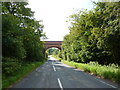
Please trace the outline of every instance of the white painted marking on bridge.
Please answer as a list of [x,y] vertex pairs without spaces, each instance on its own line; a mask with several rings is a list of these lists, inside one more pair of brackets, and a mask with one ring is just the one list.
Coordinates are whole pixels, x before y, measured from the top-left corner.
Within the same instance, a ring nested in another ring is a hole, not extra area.
[[54,71],[56,71],[55,67],[53,66]]
[[59,85],[61,89],[62,90],[63,90],[63,89],[60,79],[58,77],[57,81],[58,80]]

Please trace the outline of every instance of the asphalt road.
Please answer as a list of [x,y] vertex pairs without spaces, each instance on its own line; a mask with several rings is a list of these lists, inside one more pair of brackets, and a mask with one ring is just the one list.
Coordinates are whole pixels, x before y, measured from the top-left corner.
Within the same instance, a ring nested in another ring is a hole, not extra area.
[[66,88],[93,88],[93,89],[95,88],[112,90],[116,90],[117,86],[118,85],[111,82],[106,82],[106,81],[89,74],[88,74],[84,72],[69,66],[62,63],[57,60],[56,61],[53,57],[49,57],[48,61],[44,64],[36,69],[27,76],[20,81],[16,84],[11,87],[14,88],[58,88],[62,90],[64,90]]

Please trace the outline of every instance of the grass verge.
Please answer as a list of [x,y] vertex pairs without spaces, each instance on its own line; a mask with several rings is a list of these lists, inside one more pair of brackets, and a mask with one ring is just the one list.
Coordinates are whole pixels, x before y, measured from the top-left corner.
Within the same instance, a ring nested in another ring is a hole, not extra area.
[[81,69],[86,72],[88,72],[100,77],[111,80],[115,82],[120,83],[120,67],[114,64],[108,65],[101,65],[97,63],[93,62],[87,63],[87,64],[72,62],[74,61],[61,60],[61,58],[53,56],[55,58],[58,60],[59,60],[65,64],[66,64],[73,67],[80,69]]
[[2,88],[6,88],[11,87],[9,86],[15,83],[19,80],[26,76],[27,75],[31,72],[36,68],[43,64],[45,61],[44,62],[40,62],[36,61],[37,62],[31,62],[22,64],[21,69],[17,72],[14,73],[16,74],[9,76],[5,77],[7,76],[2,76]]

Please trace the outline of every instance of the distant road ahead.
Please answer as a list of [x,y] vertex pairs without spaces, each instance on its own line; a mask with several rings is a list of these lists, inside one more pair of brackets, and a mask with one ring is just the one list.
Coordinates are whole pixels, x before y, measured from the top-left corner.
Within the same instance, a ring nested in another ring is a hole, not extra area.
[[64,90],[66,88],[100,88],[100,90],[103,88],[106,88],[103,90],[117,90],[114,88],[117,88],[117,85],[110,82],[109,83],[93,76],[69,66],[62,63],[57,60],[56,61],[53,57],[49,57],[48,61],[43,64],[43,65],[39,67],[23,79],[16,84],[12,86],[14,87],[12,88],[58,88],[62,90]]

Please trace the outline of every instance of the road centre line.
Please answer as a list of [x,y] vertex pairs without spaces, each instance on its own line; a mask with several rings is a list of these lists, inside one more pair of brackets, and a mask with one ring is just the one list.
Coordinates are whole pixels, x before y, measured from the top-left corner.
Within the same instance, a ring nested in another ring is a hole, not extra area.
[[58,80],[59,85],[61,89],[62,90],[63,90],[63,89],[60,79],[58,77],[57,81]]
[[53,66],[54,71],[56,71],[55,67]]

